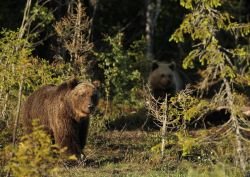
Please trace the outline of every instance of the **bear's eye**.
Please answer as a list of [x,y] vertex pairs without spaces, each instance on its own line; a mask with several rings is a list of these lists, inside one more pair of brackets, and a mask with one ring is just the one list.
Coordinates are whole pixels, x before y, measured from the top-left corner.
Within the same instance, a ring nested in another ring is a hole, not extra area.
[[83,98],[87,95],[84,93],[78,96],[81,98]]

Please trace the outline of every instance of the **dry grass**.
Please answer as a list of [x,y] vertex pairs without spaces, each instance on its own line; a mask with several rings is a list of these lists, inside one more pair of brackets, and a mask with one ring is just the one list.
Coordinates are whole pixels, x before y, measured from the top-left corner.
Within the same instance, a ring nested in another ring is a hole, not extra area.
[[[64,168],[63,176],[74,176],[79,177],[83,176],[94,177],[135,177],[139,176],[150,177],[185,177],[183,176],[190,177],[228,177],[243,176],[236,167],[233,162],[228,162],[233,159],[229,158],[234,147],[229,148],[230,143],[226,144],[227,140],[212,146],[208,146],[206,150],[210,148],[216,148],[217,155],[219,159],[213,163],[209,157],[205,157],[199,160],[194,154],[190,154],[195,157],[181,157],[180,153],[177,146],[170,146],[165,149],[170,154],[164,159],[160,159],[160,155],[158,151],[154,151],[152,147],[156,146],[161,141],[159,131],[148,132],[139,130],[134,131],[108,131],[103,133],[96,137],[90,137],[88,144],[85,149],[86,160],[80,165],[76,167],[68,169]],[[204,134],[204,130],[195,132],[192,132],[197,136],[200,134]],[[173,133],[169,133],[170,136],[173,136]],[[222,163],[223,160],[226,163]]]

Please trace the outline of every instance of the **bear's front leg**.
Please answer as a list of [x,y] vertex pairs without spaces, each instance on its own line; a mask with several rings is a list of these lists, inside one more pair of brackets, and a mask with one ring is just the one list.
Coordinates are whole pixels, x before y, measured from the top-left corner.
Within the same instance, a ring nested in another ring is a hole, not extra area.
[[77,158],[79,158],[82,150],[80,146],[79,134],[78,130],[72,129],[69,131],[58,131],[54,132],[55,143],[59,145],[61,148],[65,147],[67,148],[66,152],[70,155],[76,155]]
[[86,143],[88,134],[89,122],[89,118],[86,118],[80,122],[79,127],[79,134],[80,144],[80,148],[83,149]]

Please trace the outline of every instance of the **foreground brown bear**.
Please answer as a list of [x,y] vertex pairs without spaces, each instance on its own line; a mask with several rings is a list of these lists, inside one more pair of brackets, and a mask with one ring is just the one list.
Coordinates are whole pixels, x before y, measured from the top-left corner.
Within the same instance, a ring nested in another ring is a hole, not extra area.
[[98,81],[93,82],[93,84],[89,83],[79,83],[75,78],[58,86],[52,85],[47,85],[42,87],[29,96],[23,107],[23,118],[24,124],[27,129],[27,133],[31,131],[32,124],[32,119],[38,118],[41,124],[45,126],[46,130],[50,133],[53,139],[56,143],[62,147],[67,147],[67,152],[70,154],[74,154],[79,157],[85,145],[88,131],[89,121],[89,116],[90,114],[97,104],[98,99],[97,90],[99,83]]

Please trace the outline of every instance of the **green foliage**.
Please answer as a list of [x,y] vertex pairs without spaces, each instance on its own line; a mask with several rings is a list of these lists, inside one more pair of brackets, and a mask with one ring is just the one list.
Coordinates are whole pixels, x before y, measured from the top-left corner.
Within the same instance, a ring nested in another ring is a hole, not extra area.
[[[50,24],[51,24],[54,19],[54,17],[53,12],[46,7],[46,3],[47,5],[48,1],[43,2],[41,1],[37,1],[33,4],[31,4],[31,7],[27,7],[27,3],[25,9],[26,10],[23,19],[22,25],[19,31],[22,36],[23,37],[27,39],[27,41],[31,42],[31,45],[38,45],[34,42],[41,43],[44,39],[39,39],[41,32],[44,32],[44,30],[46,35],[47,33],[48,35],[49,31],[45,31],[45,28]],[[46,39],[47,36],[45,36],[45,39]]]
[[[187,14],[181,25],[170,38],[170,41],[183,42],[185,34],[189,34],[191,37],[197,44],[194,45],[194,48],[184,60],[183,65],[184,68],[194,68],[194,62],[197,58],[200,64],[207,67],[205,71],[205,77],[211,77],[207,80],[229,78],[237,82],[238,81],[234,79],[240,74],[240,68],[238,68],[232,63],[247,63],[247,53],[244,48],[227,49],[220,45],[218,39],[216,39],[216,33],[222,30],[231,32],[235,35],[245,36],[250,33],[250,24],[240,24],[235,22],[231,22],[232,18],[228,13],[223,13],[218,11],[214,8],[221,6],[220,0],[216,0],[206,1],[207,2],[192,0],[186,1],[181,1],[181,5],[188,9],[192,9],[192,13]],[[241,73],[241,78],[247,80],[246,76],[242,76]]]
[[[167,126],[171,127],[174,126],[186,127],[186,123],[189,123],[200,118],[210,110],[213,106],[208,100],[200,99],[196,97],[192,96],[192,92],[188,92],[187,90],[183,90],[175,95],[175,96],[171,97],[170,100],[165,100],[161,105],[158,114],[159,119],[162,123],[165,117],[167,117]],[[180,129],[177,131],[181,131],[184,129]]]
[[[232,83],[249,85],[249,77],[248,70],[244,73],[242,68],[249,68],[249,62],[247,50],[239,45],[234,49],[227,49],[220,45],[220,41],[216,38],[216,34],[220,31],[229,31],[235,36],[246,36],[250,31],[250,23],[243,24],[231,22],[232,18],[229,14],[218,11],[214,8],[221,6],[221,2],[217,0],[211,1],[201,1],[192,0],[188,1],[181,1],[181,4],[188,9],[192,9],[192,13],[187,14],[181,25],[175,32],[170,39],[179,42],[183,42],[185,34],[189,34],[195,42],[194,48],[186,57],[183,62],[183,68],[195,68],[195,60],[198,60],[204,69],[200,72],[203,81],[200,83],[201,89],[207,89],[208,87],[221,80]],[[223,98],[213,98],[216,100],[222,102]],[[222,92],[219,94],[229,96],[225,90],[223,94]],[[222,84],[221,91],[225,89]],[[221,97],[218,93],[215,97]],[[233,101],[237,100],[235,96]]]
[[[23,91],[24,95],[29,93],[34,90],[39,86],[49,83],[57,83],[68,77],[70,72],[70,65],[61,64],[54,66],[49,65],[47,61],[40,59],[35,58],[31,56],[32,49],[30,44],[27,40],[18,38],[19,33],[14,31],[3,30],[1,33],[2,38],[0,40],[0,76],[1,80],[0,85],[0,104],[0,109],[1,111],[6,103],[8,106],[8,111],[13,113],[13,109],[16,105],[16,100],[20,83],[23,79]],[[7,100],[5,100],[5,95],[9,95]]]
[[135,101],[135,94],[138,89],[142,86],[142,77],[139,68],[138,69],[139,64],[143,62],[143,53],[139,51],[141,48],[142,42],[136,42],[131,45],[129,49],[125,50],[122,43],[123,38],[123,34],[119,33],[113,38],[109,37],[108,36],[105,40],[108,44],[110,48],[110,51],[104,52],[96,53],[96,57],[98,58],[99,62],[99,68],[103,69],[105,80],[104,88],[105,90],[105,94],[106,98],[110,100],[111,98],[119,103],[125,103],[128,101]]
[[204,166],[200,165],[199,166],[195,166],[189,163],[188,163],[185,165],[188,170],[187,175],[187,177],[228,177],[239,176],[243,176],[243,175],[238,168],[236,168],[233,166],[226,165],[224,164],[208,165]]
[[39,1],[36,1],[35,5],[34,6],[31,11],[31,19],[35,20],[36,19],[41,21],[42,22],[43,22],[41,26],[43,27],[49,24],[53,19],[54,21],[54,17],[53,14],[47,7],[43,6],[40,3],[39,5]]
[[66,73],[67,72],[62,70],[70,67],[69,66],[59,65],[52,67],[47,61],[35,58],[31,56],[32,49],[30,48],[30,44],[24,39],[18,39],[18,32],[4,30],[1,33],[2,37],[0,41],[0,67],[1,71],[0,76],[2,80],[0,87],[2,89],[9,90],[12,88],[20,81],[21,77],[24,77],[25,82],[28,85],[35,85],[49,83],[55,83],[61,81],[59,77],[65,77]]
[[[249,67],[249,52],[243,47],[237,43],[237,47],[234,49],[228,49],[223,46],[217,35],[221,31],[226,32],[230,32],[236,40],[240,37],[244,37],[250,33],[250,23],[242,24],[235,22],[230,22],[234,19],[227,13],[223,13],[217,9],[215,9],[222,5],[220,0],[203,1],[193,0],[187,0],[180,3],[186,8],[191,10],[191,13],[187,14],[181,25],[175,32],[170,39],[170,41],[183,42],[185,34],[189,34],[194,42],[194,48],[186,57],[183,62],[183,68],[194,68],[197,60],[202,67],[200,73],[202,80],[198,85],[199,90],[209,90],[210,87],[216,85],[218,89],[217,93],[213,95],[212,99],[207,105],[208,110],[216,110],[214,105],[224,106],[230,114],[230,121],[228,121],[229,126],[226,127],[224,131],[227,130],[223,135],[229,136],[231,131],[236,135],[235,142],[237,149],[237,158],[238,164],[242,171],[245,172],[247,165],[244,149],[241,141],[244,140],[242,132],[249,133],[249,120],[243,116],[241,108],[245,105],[243,101],[239,101],[242,96],[236,92],[235,86],[247,85],[249,82],[248,69],[244,69]],[[184,113],[189,117],[199,115],[202,113],[193,114],[193,111]],[[222,137],[222,133],[217,135]]]
[[[194,10],[197,6],[202,5],[202,2],[199,0],[181,0],[180,2],[181,6],[185,7],[187,9]],[[210,8],[215,8],[221,6],[221,0],[207,0],[206,3],[205,2],[203,8],[207,9]]]
[[[58,145],[53,145],[49,135],[44,131],[42,126],[38,126],[38,122],[34,120],[33,124],[34,128],[32,133],[25,135],[21,137],[19,145],[15,148],[12,146],[8,146],[4,149],[6,154],[11,154],[11,158],[5,167],[5,171],[10,171],[13,175],[17,177],[30,176],[30,177],[51,176],[54,174],[58,173],[59,169],[59,165],[63,159],[67,159],[66,156],[63,156],[65,149],[59,149]],[[75,159],[75,157],[70,157],[71,159]]]
[[177,96],[171,98],[169,108],[169,116],[171,117],[175,115],[177,115],[179,116],[178,120],[179,119],[183,118],[184,120],[189,122],[194,119],[204,114],[207,110],[209,106],[211,106],[208,101],[199,99],[190,95],[185,93],[186,92],[180,92],[180,93],[176,95]]
[[182,153],[182,157],[183,155],[184,157],[188,155],[190,155],[194,148],[198,148],[196,147],[199,146],[197,142],[198,138],[194,138],[189,136],[186,136],[183,132],[180,132],[176,133],[176,134],[178,138],[178,141],[177,142],[179,146],[181,146]]

